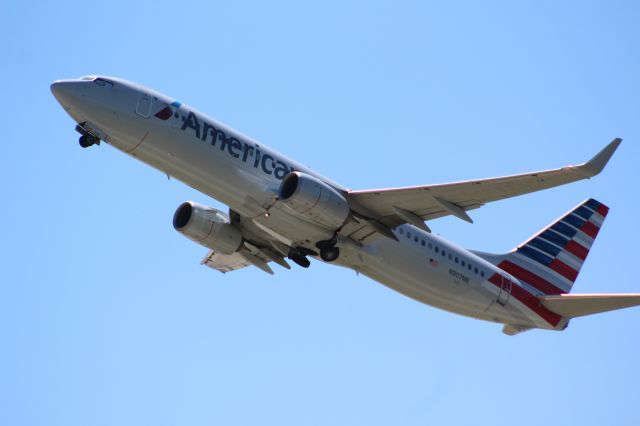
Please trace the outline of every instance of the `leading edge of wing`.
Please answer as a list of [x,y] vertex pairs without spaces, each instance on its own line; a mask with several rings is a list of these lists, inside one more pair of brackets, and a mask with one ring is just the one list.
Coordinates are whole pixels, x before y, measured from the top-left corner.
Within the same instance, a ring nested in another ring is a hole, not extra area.
[[406,190],[434,189],[467,184],[478,184],[494,182],[498,182],[502,180],[532,177],[559,172],[566,172],[577,175],[575,180],[579,180],[594,177],[602,171],[622,141],[622,138],[616,138],[600,151],[588,161],[576,166],[566,166],[555,169],[550,169],[542,171],[488,178],[467,180],[441,184],[423,185],[377,189],[357,190],[348,191],[349,196],[356,196],[367,194],[378,194],[388,192]]

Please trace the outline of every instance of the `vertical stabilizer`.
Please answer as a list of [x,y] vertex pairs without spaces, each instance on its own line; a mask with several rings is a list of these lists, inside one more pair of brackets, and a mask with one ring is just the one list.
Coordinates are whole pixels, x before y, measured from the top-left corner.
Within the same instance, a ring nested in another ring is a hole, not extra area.
[[607,206],[593,199],[589,199],[579,205],[509,253],[505,255],[493,255],[482,253],[476,253],[509,273],[528,286],[533,293],[539,295],[553,295],[569,293],[591,248],[609,210]]

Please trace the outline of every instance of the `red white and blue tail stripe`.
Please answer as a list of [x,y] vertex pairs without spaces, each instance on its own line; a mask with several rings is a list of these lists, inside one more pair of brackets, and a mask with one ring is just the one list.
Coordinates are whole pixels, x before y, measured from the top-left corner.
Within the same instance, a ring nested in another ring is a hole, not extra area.
[[593,199],[589,199],[578,206],[507,255],[498,266],[532,288],[537,294],[560,294],[569,292],[575,281],[609,210],[607,206]]
[[[502,255],[493,255],[486,253],[475,252],[518,280],[519,285],[511,286],[510,295],[554,328],[566,326],[567,320],[543,306],[538,298],[542,296],[569,293],[591,248],[609,210],[607,206],[593,199],[588,199],[509,253]],[[501,275],[496,273],[487,280],[500,289],[505,285]]]

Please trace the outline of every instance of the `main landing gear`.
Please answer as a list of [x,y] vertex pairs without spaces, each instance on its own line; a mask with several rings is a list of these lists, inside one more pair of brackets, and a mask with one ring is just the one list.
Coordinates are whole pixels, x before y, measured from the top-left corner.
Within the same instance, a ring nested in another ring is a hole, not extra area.
[[100,139],[94,135],[86,131],[81,125],[77,125],[75,129],[81,134],[79,139],[79,143],[82,148],[87,148],[93,145],[100,143]]
[[[321,252],[319,253],[321,259],[326,262],[332,262],[339,258],[340,252],[339,248],[335,246],[336,242],[335,237],[330,240],[321,241],[315,244],[318,249]],[[318,253],[312,250],[302,247],[291,247],[288,254],[288,258],[300,266],[306,268],[310,267],[310,262],[307,256],[317,256]]]
[[312,254],[316,254],[310,250],[306,249],[303,247],[291,247],[288,254],[288,258],[300,266],[307,269],[310,265],[310,260],[305,256]]
[[340,252],[339,248],[335,246],[337,242],[335,237],[331,239],[323,241],[319,241],[316,245],[320,251],[320,256],[323,261],[328,262],[332,262],[336,260],[339,256]]

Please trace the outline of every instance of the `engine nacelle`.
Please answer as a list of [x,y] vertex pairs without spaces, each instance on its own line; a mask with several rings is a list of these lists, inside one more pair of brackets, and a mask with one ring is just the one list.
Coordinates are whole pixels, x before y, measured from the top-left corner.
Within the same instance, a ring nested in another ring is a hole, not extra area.
[[218,210],[189,201],[180,205],[174,214],[173,225],[176,230],[195,242],[221,253],[228,254],[234,253],[241,247],[242,241],[242,233],[237,227],[231,224],[227,216]]
[[314,222],[327,227],[333,230],[340,228],[346,221],[350,213],[350,207],[345,197],[332,187],[316,178],[307,174],[296,171],[290,173],[283,179],[279,188],[279,199],[286,205],[293,210],[307,217]]

